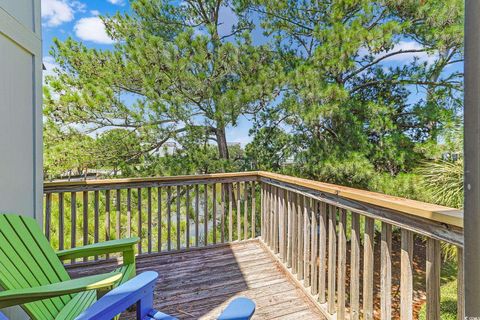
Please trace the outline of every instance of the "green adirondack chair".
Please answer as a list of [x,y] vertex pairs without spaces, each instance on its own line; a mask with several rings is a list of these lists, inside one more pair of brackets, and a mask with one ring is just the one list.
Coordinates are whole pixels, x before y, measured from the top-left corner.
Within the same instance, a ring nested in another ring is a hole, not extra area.
[[[73,319],[90,306],[101,296],[113,288],[127,281],[135,275],[135,262],[134,247],[138,242],[140,238],[133,238],[109,241],[56,252],[52,248],[36,222],[33,218],[10,214],[0,214],[0,286],[6,291],[0,291],[0,309],[14,305],[20,305],[32,319]],[[71,280],[61,260],[94,256],[108,253],[123,253],[123,265],[110,273],[91,276]]]

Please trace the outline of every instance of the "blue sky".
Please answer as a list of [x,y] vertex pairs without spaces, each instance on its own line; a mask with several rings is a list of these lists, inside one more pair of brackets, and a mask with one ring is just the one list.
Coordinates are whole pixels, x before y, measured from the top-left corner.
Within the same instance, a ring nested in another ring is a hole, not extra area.
[[[112,41],[105,32],[103,24],[98,16],[112,14],[118,11],[124,12],[129,10],[128,0],[41,0],[42,8],[43,44],[44,64],[47,70],[46,74],[51,73],[55,63],[49,53],[54,38],[65,39],[70,36],[81,41],[88,47],[103,49],[108,49],[112,47]],[[227,128],[227,138],[229,142],[238,142],[244,145],[252,140],[248,134],[251,124],[250,119],[241,118],[236,128]],[[432,62],[435,56],[424,53],[416,54],[405,54],[395,56],[384,61],[384,67],[401,65],[410,62],[417,55],[421,61]],[[233,24],[237,21],[235,14],[227,9],[222,9],[221,14],[221,28],[220,33],[229,33]],[[394,50],[403,49],[416,49],[421,48],[419,44],[411,40],[403,39],[395,46]],[[253,41],[258,44],[264,42],[266,38],[262,35],[262,31],[258,28],[253,33]],[[451,67],[449,72],[458,71],[461,67],[461,63]],[[421,94],[411,94],[410,103],[421,97]]]

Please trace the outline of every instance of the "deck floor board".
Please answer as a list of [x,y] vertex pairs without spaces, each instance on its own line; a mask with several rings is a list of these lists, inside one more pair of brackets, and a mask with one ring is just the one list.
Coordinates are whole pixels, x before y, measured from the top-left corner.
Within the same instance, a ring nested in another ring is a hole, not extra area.
[[[152,270],[158,272],[160,276],[155,292],[154,304],[157,309],[182,319],[215,319],[231,300],[239,296],[245,296],[253,299],[257,306],[256,313],[253,319],[324,319],[320,312],[283,272],[270,255],[257,241],[242,242],[200,250],[159,255],[142,256],[137,259],[137,273]],[[90,266],[78,268],[74,267],[70,268],[70,273],[75,277],[111,271],[113,263],[99,263]],[[125,313],[121,319],[134,319],[134,313]]]

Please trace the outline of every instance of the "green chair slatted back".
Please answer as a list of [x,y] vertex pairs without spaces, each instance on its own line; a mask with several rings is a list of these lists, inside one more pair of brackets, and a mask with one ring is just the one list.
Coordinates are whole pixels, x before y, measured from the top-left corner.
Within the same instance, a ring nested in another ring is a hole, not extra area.
[[[70,280],[69,276],[62,263],[43,234],[36,221],[32,218],[11,214],[0,214],[0,285],[5,289],[17,289],[49,284],[63,281]],[[25,304],[23,308],[33,319],[54,319],[67,303],[72,299],[71,295],[58,297]]]

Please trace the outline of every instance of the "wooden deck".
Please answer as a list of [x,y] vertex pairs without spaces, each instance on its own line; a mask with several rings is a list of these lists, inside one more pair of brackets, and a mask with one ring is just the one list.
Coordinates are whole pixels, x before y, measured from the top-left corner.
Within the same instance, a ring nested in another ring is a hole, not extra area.
[[[272,257],[260,244],[257,239],[250,241],[186,252],[144,256],[138,258],[137,267],[138,272],[149,270],[157,271],[160,275],[155,294],[155,307],[159,310],[170,314],[182,319],[214,319],[233,298],[240,296],[245,296],[253,299],[258,306],[253,319],[323,319],[322,315],[303,293],[303,292],[292,283]],[[113,268],[111,263],[100,263],[87,267],[69,269],[73,277],[95,273],[107,272]],[[133,314],[125,314],[123,319],[134,319]]]

